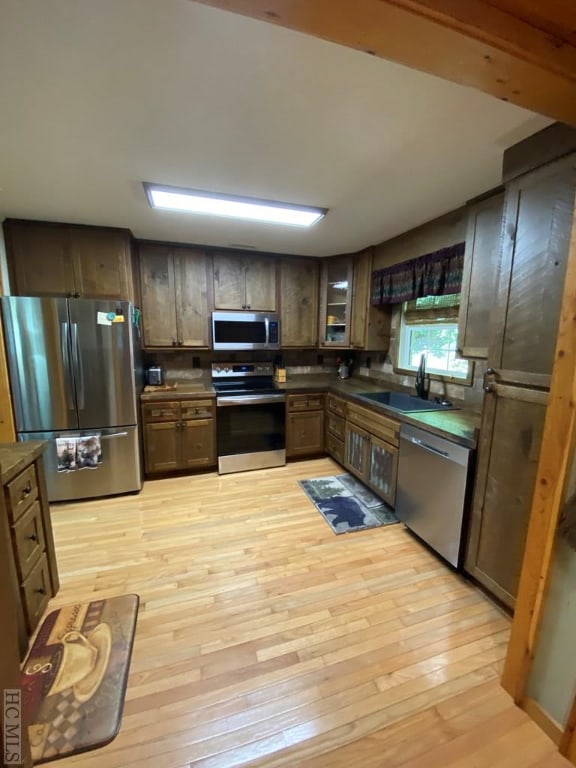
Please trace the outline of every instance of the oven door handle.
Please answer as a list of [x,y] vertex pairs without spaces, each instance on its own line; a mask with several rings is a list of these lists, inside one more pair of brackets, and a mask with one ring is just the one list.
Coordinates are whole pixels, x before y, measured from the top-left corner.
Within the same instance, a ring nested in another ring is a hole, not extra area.
[[286,398],[285,394],[279,394],[265,395],[247,395],[228,397],[218,397],[216,403],[218,407],[244,405],[255,405],[279,402],[285,402]]

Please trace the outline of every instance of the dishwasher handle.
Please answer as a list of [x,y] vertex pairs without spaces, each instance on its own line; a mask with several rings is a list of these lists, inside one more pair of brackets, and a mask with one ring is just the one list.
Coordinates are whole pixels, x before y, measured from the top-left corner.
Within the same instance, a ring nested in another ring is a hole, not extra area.
[[421,449],[445,461],[453,462],[468,468],[472,449],[463,445],[459,444],[433,433],[411,425],[406,424],[402,424],[400,430],[400,460],[402,457],[402,445],[404,444],[406,450],[412,450]]
[[426,450],[430,452],[440,456],[444,458],[450,458],[450,454],[447,452],[434,447],[415,437],[403,437],[407,440],[413,444]]

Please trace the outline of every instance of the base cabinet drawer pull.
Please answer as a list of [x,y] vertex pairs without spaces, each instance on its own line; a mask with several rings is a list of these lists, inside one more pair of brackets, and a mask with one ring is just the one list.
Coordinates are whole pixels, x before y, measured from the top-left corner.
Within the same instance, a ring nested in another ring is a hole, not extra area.
[[32,534],[28,536],[28,539],[34,542],[36,542],[38,541],[38,537],[37,534]]
[[39,588],[35,590],[37,594],[44,595],[46,595],[46,590],[43,588]]
[[25,497],[29,496],[32,491],[32,487],[30,482],[29,481],[22,491],[22,498],[27,498]]

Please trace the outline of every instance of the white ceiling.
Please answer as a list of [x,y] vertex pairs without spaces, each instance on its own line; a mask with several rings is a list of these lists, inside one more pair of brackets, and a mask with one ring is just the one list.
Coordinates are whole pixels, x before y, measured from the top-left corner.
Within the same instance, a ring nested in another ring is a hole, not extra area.
[[[130,227],[137,237],[220,245],[243,244],[263,250],[318,255],[348,252],[382,241],[455,208],[499,182],[503,149],[550,123],[545,119],[485,95],[364,54],[281,28],[182,0],[0,0],[0,217],[16,217]],[[141,186],[142,180],[327,207],[330,214],[311,231],[150,210]]]

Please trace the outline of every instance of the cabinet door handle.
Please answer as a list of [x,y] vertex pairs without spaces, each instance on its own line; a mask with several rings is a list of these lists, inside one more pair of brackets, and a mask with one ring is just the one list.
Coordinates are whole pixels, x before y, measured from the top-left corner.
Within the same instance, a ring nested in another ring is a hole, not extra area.
[[43,588],[38,588],[36,591],[35,589],[36,593],[37,593],[41,595],[46,595],[46,590]]
[[28,482],[26,486],[23,488],[22,493],[22,499],[24,499],[29,496],[32,490],[32,487],[30,482]]
[[246,307],[247,309],[251,309],[251,305],[249,303]]
[[30,534],[32,535],[28,536],[28,539],[34,542],[37,542],[38,540],[38,536],[35,534]]
[[483,388],[484,392],[489,393],[494,391],[492,384],[487,381],[487,377],[496,376],[496,371],[491,368],[487,368],[484,374],[483,379]]

